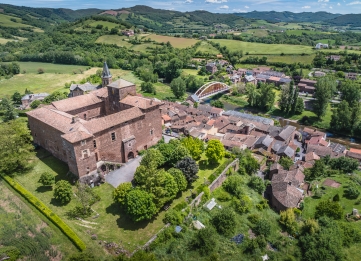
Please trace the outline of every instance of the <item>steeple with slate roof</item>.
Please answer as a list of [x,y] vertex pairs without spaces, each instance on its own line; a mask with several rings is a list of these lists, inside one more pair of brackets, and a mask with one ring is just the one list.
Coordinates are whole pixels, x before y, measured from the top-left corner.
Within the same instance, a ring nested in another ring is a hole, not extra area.
[[112,84],[112,76],[107,65],[106,61],[104,61],[103,69],[102,74],[102,87],[104,87],[110,84],[111,82]]

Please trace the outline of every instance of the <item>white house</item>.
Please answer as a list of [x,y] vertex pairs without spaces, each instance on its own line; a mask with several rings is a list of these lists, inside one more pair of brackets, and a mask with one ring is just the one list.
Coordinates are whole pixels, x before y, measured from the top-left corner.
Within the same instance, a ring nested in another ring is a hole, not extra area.
[[317,46],[314,48],[318,49],[327,48],[329,47],[328,44],[319,43],[315,45]]

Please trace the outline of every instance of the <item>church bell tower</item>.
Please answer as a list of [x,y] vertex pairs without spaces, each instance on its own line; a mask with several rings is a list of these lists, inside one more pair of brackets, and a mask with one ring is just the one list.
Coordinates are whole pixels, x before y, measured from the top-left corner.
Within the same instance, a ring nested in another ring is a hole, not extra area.
[[111,83],[112,83],[112,76],[110,72],[106,62],[104,62],[102,74],[102,87],[105,87]]

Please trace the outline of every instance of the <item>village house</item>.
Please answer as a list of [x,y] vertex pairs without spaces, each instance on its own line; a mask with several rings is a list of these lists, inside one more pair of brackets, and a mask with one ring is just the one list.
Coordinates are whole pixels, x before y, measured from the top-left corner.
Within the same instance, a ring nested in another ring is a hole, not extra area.
[[317,45],[316,43],[315,49],[320,49],[329,48],[329,45],[328,44],[318,43]]
[[21,107],[22,109],[26,109],[30,108],[31,103],[37,100],[41,101],[45,99],[45,98],[50,95],[47,93],[39,93],[35,94],[26,94],[26,95],[22,97],[21,101],[22,103]]
[[298,86],[300,92],[304,92],[309,94],[313,94],[315,91],[315,86],[317,82],[317,81],[310,80],[306,79],[301,79],[298,85]]
[[326,76],[326,73],[321,71],[314,71],[313,74],[314,77],[322,77]]
[[96,90],[103,87],[100,85],[94,85],[88,82],[84,84],[71,84],[70,88],[70,92],[68,96],[69,97],[75,97],[80,95],[84,95],[84,94],[89,92],[92,91]]
[[124,163],[137,156],[138,152],[156,144],[162,137],[162,119],[160,111],[161,102],[137,96],[135,84],[120,79],[114,82],[105,62],[102,76],[103,88],[87,94],[53,102],[49,105],[27,112],[29,125],[34,142],[47,150],[57,158],[67,163],[71,172],[80,178],[97,172],[98,166],[101,162]]
[[331,56],[328,56],[325,58],[333,61],[339,61],[341,58],[341,56],[337,55],[329,55]]
[[345,79],[356,80],[357,80],[357,78],[358,74],[354,72],[349,72],[351,73],[346,73],[345,75]]
[[134,30],[128,29],[127,29],[123,31],[122,30],[122,34],[129,37],[132,36],[134,36]]

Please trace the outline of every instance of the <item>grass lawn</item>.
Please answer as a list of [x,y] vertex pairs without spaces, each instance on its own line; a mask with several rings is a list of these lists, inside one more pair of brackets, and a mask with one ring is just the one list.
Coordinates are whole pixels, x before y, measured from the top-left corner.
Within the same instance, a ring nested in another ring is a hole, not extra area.
[[131,49],[137,52],[147,52],[149,48],[153,49],[154,47],[154,43],[145,43],[141,44],[137,44],[132,46]]
[[133,46],[132,44],[127,41],[128,37],[127,36],[111,35],[102,35],[104,36],[100,36],[96,41],[96,43],[113,44],[114,44],[121,47],[127,47],[129,48]]
[[[20,64],[21,71],[25,69],[27,73],[16,75],[9,79],[2,79],[0,82],[0,97],[7,96],[11,96],[16,91],[17,91],[23,94],[26,88],[35,93],[45,92],[50,93],[57,90],[66,91],[70,91],[63,85],[72,81],[78,82],[87,77],[96,73],[99,68],[95,67],[85,71],[81,74],[79,73],[79,69],[85,69],[85,66],[61,65],[42,63],[25,62]],[[132,72],[119,69],[110,69],[113,76],[113,81],[120,77],[137,84],[141,82]],[[40,65],[45,70],[44,74],[29,73],[30,72],[36,72]],[[77,71],[77,74],[73,74],[73,71]]]
[[[182,74],[188,76],[186,75],[190,75],[199,76],[198,73],[198,70],[196,69],[183,69],[182,72]],[[202,78],[205,76],[200,76]]]
[[54,260],[63,260],[70,255],[78,251],[76,248],[66,236],[62,232],[43,216],[34,208],[29,206],[28,203],[23,201],[17,193],[10,190],[4,181],[0,180],[0,243],[2,247],[11,246],[15,246],[20,250],[23,259],[30,260],[48,260],[46,252],[50,250],[54,250]]
[[109,31],[110,30],[115,27],[119,26],[118,24],[106,21],[96,21],[89,23],[90,26],[95,27],[98,25],[103,25],[103,28],[108,27]]
[[244,54],[248,52],[250,54],[282,54],[280,53],[289,54],[300,54],[304,53],[307,54],[311,54],[315,51],[309,46],[296,45],[278,44],[268,44],[258,43],[244,42],[235,40],[215,39],[211,41],[218,43],[222,46],[226,46],[229,50],[242,50]]
[[203,53],[207,53],[211,55],[215,55],[219,54],[219,51],[214,47],[206,41],[202,41],[200,45],[197,49],[196,51],[198,52],[198,51]]
[[[297,62],[300,62],[304,64],[310,64],[312,63],[315,56],[315,54],[311,54],[311,55],[269,55],[253,55],[251,56],[256,56],[260,58],[264,57],[263,56],[267,57],[267,62],[281,62],[285,63],[290,64]],[[245,57],[242,57],[241,61],[247,59],[248,56],[243,56]]]
[[156,90],[156,94],[154,96],[154,94],[142,92],[140,89],[140,84],[137,85],[137,92],[142,94],[143,96],[153,98],[153,97],[162,100],[164,100],[171,97],[175,97],[174,96],[169,86],[169,85],[164,84],[159,82],[153,84]]
[[191,46],[198,42],[198,40],[186,38],[183,38],[175,37],[152,34],[147,37],[148,38],[157,42],[161,42],[166,43],[169,41],[172,46],[176,48],[186,48]]

